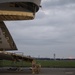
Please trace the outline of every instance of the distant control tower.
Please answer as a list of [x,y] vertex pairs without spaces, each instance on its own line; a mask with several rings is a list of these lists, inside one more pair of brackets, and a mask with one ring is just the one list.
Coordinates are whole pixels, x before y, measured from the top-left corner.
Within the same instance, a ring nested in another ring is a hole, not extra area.
[[54,52],[54,60],[56,60],[56,54]]

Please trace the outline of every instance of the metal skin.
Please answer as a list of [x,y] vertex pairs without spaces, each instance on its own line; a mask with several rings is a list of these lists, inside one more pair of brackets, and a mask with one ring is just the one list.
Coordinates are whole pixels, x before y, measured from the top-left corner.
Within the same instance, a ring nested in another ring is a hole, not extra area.
[[0,21],[4,21],[2,20],[6,21],[9,20],[7,21],[12,20],[30,20],[34,19],[35,15],[35,14],[39,9],[41,0],[1,0],[0,3]]
[[10,33],[9,32],[4,22],[0,22],[0,51],[5,51],[10,50],[8,51],[13,50],[17,50],[17,48]]
[[37,6],[41,6],[40,5],[41,0],[0,0],[0,3],[4,3],[11,2],[30,2],[36,4]]

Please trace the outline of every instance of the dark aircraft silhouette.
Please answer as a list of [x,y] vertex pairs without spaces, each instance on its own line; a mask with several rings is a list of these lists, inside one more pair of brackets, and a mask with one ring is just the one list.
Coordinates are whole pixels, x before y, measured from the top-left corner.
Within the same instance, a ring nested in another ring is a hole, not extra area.
[[0,3],[0,50],[16,50],[17,48],[8,30],[6,26],[5,27],[5,23],[3,23],[3,21],[18,20],[30,20],[34,19],[35,15],[35,14],[39,9],[41,0],[1,0]]
[[11,60],[9,59],[14,60],[12,59],[19,60],[20,59],[25,60],[29,60],[30,62],[34,59],[33,58],[25,57],[15,54],[6,52],[4,51],[13,50],[17,50],[17,48],[12,38],[12,37],[9,32],[6,26],[5,27],[5,23],[2,21],[8,21],[23,20],[30,20],[34,19],[36,12],[39,10],[40,6],[41,0],[0,0],[0,60],[4,59]]

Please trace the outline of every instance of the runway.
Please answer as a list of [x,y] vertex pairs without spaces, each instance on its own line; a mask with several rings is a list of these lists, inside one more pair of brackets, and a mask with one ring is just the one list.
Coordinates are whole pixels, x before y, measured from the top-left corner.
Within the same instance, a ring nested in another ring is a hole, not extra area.
[[[75,75],[75,68],[41,68],[41,72],[37,75]],[[5,71],[7,70],[3,71],[0,71],[0,75],[33,75],[31,71],[32,70],[30,70],[26,68],[22,71]],[[36,75],[36,74],[35,73],[35,75]]]

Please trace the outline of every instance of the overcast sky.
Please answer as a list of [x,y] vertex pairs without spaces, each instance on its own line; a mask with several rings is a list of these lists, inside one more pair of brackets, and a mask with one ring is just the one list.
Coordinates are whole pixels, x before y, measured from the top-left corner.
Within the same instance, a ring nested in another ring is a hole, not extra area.
[[71,59],[71,57],[75,58],[75,0],[42,0],[41,4],[42,6],[38,12],[37,12],[34,20],[23,21],[19,21],[5,22],[15,42],[18,49],[19,50],[15,52],[23,52],[25,56],[26,55],[29,55],[33,57],[33,56],[36,57],[46,57],[53,58],[53,54],[56,54],[56,57],[59,58],[66,58],[70,57]]

